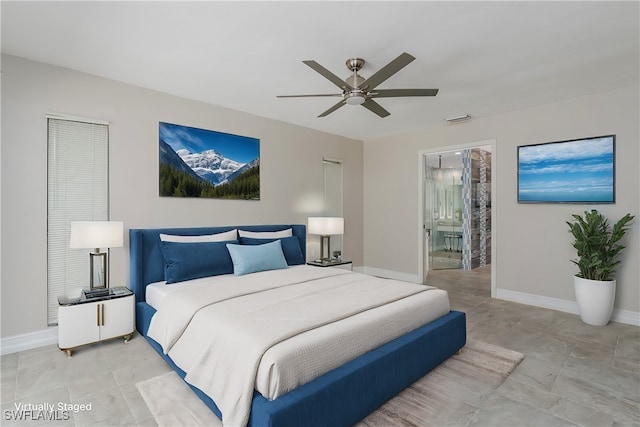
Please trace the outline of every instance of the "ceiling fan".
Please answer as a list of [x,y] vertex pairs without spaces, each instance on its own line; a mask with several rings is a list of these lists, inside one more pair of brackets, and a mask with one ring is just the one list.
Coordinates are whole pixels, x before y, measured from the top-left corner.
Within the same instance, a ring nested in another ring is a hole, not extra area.
[[340,108],[346,104],[353,105],[361,105],[381,117],[386,117],[391,114],[372,98],[419,96],[434,96],[438,93],[438,89],[383,89],[375,90],[375,88],[413,61],[415,57],[407,53],[403,53],[367,79],[357,73],[366,64],[363,58],[351,58],[346,61],[346,67],[354,73],[344,81],[318,63],[312,60],[302,61],[307,65],[326,78],[341,89],[343,93],[335,94],[291,95],[284,95],[276,96],[280,98],[303,97],[342,97],[343,99],[317,117],[324,117]]

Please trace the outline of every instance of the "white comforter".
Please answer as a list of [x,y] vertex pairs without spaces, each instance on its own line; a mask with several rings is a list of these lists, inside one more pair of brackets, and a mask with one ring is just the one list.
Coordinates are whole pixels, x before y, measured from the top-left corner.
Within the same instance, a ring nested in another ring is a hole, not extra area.
[[[263,370],[262,363],[271,364],[269,353],[277,353],[276,349],[306,342],[309,336],[314,336],[315,344],[306,343],[300,350],[314,356],[308,350],[332,344],[330,329],[339,328],[340,343],[359,341],[364,348],[347,351],[346,356],[338,355],[333,362],[316,357],[316,365],[304,368],[305,378],[293,379],[295,384],[301,384],[361,354],[446,313],[449,307],[446,293],[428,287],[381,279],[336,269],[323,269],[307,266],[240,276],[219,276],[214,286],[199,284],[174,293],[164,301],[152,321],[148,333],[186,374],[186,380],[206,393],[215,401],[222,413],[224,425],[245,425],[248,420],[254,387],[266,396],[286,392],[292,385],[279,386],[278,375],[273,375],[275,364]],[[425,317],[421,312],[429,312],[422,303],[414,304],[409,314],[404,301],[416,298],[430,299],[431,295],[447,302]],[[386,318],[394,310],[411,319],[408,325]],[[289,362],[295,365],[299,358],[289,352]],[[267,373],[255,380],[259,368]],[[368,324],[372,324],[367,333],[361,333]]]

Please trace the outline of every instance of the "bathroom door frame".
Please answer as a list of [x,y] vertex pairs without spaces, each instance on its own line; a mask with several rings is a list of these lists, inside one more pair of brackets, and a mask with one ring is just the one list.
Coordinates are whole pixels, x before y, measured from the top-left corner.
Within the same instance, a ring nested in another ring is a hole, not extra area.
[[418,240],[418,277],[419,281],[424,283],[426,275],[425,266],[424,212],[425,206],[424,194],[425,190],[424,186],[425,180],[425,156],[446,152],[457,151],[476,148],[483,146],[491,146],[491,257],[491,297],[494,298],[496,294],[497,265],[496,230],[497,207],[496,200],[496,185],[497,181],[496,166],[497,152],[495,139],[486,140],[457,145],[445,146],[419,150],[418,155],[418,168],[419,172],[418,195],[418,224],[417,226],[419,239]]

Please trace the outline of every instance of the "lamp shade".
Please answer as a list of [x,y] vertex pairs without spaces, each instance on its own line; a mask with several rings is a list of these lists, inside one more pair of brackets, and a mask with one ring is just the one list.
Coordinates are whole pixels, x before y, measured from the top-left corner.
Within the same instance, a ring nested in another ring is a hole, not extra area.
[[310,234],[327,236],[328,235],[339,235],[344,234],[344,219],[341,217],[308,217],[308,231]]
[[70,248],[98,248],[123,247],[123,222],[113,221],[80,221],[78,222],[71,222],[71,227]]

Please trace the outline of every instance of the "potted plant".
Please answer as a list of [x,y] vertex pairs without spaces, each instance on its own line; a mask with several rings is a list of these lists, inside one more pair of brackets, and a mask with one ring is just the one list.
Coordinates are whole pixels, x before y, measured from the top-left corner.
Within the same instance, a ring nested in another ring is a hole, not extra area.
[[572,246],[577,250],[578,259],[571,261],[579,267],[579,273],[574,276],[574,284],[578,309],[582,320],[589,325],[604,326],[609,322],[613,308],[615,297],[616,281],[613,277],[614,273],[614,267],[620,263],[619,257],[625,246],[619,243],[628,229],[628,223],[633,220],[634,216],[627,214],[611,227],[607,219],[598,210],[584,211],[584,216],[573,214],[574,222],[567,222],[574,239]]

